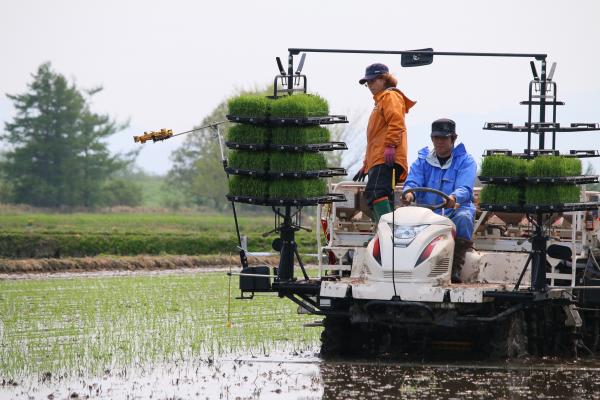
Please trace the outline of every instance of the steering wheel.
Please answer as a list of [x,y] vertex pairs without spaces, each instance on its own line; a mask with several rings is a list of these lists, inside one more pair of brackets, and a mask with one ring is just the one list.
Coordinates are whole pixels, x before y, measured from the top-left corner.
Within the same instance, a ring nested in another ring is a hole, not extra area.
[[429,193],[433,193],[443,198],[445,201],[441,203],[435,205],[421,204],[416,203],[416,195],[415,197],[415,201],[411,204],[415,206],[427,208],[431,210],[435,210],[443,208],[446,203],[446,201],[450,200],[449,196],[442,192],[438,190],[430,188],[424,187],[416,187],[403,191],[402,195],[403,199],[407,193],[418,193],[422,192]]

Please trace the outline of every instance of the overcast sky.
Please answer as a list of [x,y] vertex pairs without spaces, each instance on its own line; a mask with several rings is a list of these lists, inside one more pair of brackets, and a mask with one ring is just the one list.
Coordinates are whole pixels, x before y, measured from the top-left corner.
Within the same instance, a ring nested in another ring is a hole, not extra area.
[[[23,93],[33,73],[42,62],[50,61],[56,70],[86,89],[101,84],[105,91],[94,97],[93,110],[130,122],[130,128],[110,138],[111,151],[126,151],[134,148],[132,135],[165,127],[183,132],[198,124],[215,106],[241,88],[269,85],[277,71],[274,57],[286,60],[288,47],[404,50],[428,47],[441,51],[548,53],[548,61],[558,63],[555,75],[560,99],[567,103],[559,109],[558,122],[600,122],[600,51],[600,1],[517,0],[489,1],[384,1],[372,2],[348,0],[294,1],[155,1],[141,0],[65,1],[1,1],[0,5],[2,64],[0,68],[0,128],[14,116],[14,109],[4,93]],[[309,80],[309,90],[327,98],[333,114],[347,114],[354,122],[349,143],[356,153],[373,103],[369,91],[357,83],[368,63],[385,62],[399,79],[399,86],[409,98],[419,101],[407,116],[410,162],[418,149],[428,144],[429,126],[433,119],[444,117],[456,119],[459,138],[477,158],[487,148],[508,148],[521,152],[526,145],[525,133],[487,133],[480,129],[486,121],[510,121],[522,124],[527,118],[526,108],[517,104],[526,98],[530,78],[529,59],[512,59],[437,57],[430,67],[401,69],[399,56],[308,54],[304,70]],[[144,145],[137,162],[144,170],[164,174],[170,167],[169,154],[183,142],[182,136],[162,143]],[[557,141],[560,150],[600,148],[600,132],[562,134]]]

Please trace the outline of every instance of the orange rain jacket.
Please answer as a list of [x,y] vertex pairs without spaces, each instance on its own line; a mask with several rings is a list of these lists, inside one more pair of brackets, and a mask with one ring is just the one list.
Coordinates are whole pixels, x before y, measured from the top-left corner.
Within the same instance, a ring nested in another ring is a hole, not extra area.
[[382,91],[372,97],[375,99],[375,105],[368,122],[367,133],[367,148],[364,163],[364,172],[367,173],[372,167],[384,163],[384,148],[387,146],[392,146],[396,148],[395,157],[395,162],[401,166],[404,170],[402,176],[398,177],[399,181],[404,181],[407,175],[408,168],[407,155],[407,133],[405,123],[405,115],[416,102],[411,100],[396,88],[392,87]]

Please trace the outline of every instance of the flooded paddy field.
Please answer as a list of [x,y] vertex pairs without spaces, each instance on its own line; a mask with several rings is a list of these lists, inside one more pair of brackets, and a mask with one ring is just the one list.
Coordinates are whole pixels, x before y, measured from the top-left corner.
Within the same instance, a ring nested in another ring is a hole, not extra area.
[[228,277],[222,272],[188,272],[180,273],[107,276],[103,274],[0,280],[0,399],[134,399],[179,399],[196,398],[253,399],[290,398],[294,399],[495,398],[600,399],[600,360],[547,360],[533,359],[508,363],[496,363],[456,361],[354,360],[324,362],[318,357],[320,328],[304,328],[303,324],[317,320],[314,316],[298,315],[294,304],[271,295],[261,295],[250,301],[235,300],[237,281],[232,279],[231,326],[228,326]]

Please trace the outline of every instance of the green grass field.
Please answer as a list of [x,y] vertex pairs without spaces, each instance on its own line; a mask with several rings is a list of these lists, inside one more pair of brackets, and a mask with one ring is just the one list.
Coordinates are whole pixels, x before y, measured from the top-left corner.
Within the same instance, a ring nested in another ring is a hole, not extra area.
[[[235,229],[232,215],[185,213],[168,213],[164,212],[156,213],[149,212],[137,213],[53,213],[18,211],[3,210],[0,220],[0,231],[5,232],[36,233],[73,233],[77,234],[96,233],[124,233],[155,234],[213,232],[231,231]],[[239,218],[241,228],[250,233],[261,232],[271,229],[272,218],[268,216],[244,217]]]
[[[5,207],[0,218],[0,258],[80,257],[84,256],[107,255],[171,254],[180,255],[233,254],[237,253],[237,241],[233,217],[228,215],[189,213],[143,212],[135,213],[51,213],[22,211]],[[239,216],[241,234],[248,237],[250,251],[271,251],[270,245],[275,236],[262,237],[262,233],[273,229],[273,217],[266,216]],[[314,234],[302,231],[296,235],[301,251],[314,253],[316,244]],[[305,219],[304,224],[314,228],[314,223]]]
[[294,303],[271,294],[257,295],[253,301],[242,301],[233,299],[239,294],[237,277],[232,278],[231,328],[227,328],[228,290],[229,278],[223,273],[201,273],[181,275],[111,277],[95,277],[64,279],[0,281],[0,381],[50,373],[53,377],[103,373],[108,370],[115,371],[135,364],[135,366],[236,353],[265,355],[277,350],[292,351],[316,347],[320,332],[319,328],[303,328],[302,324],[314,321],[314,316],[298,315]]

